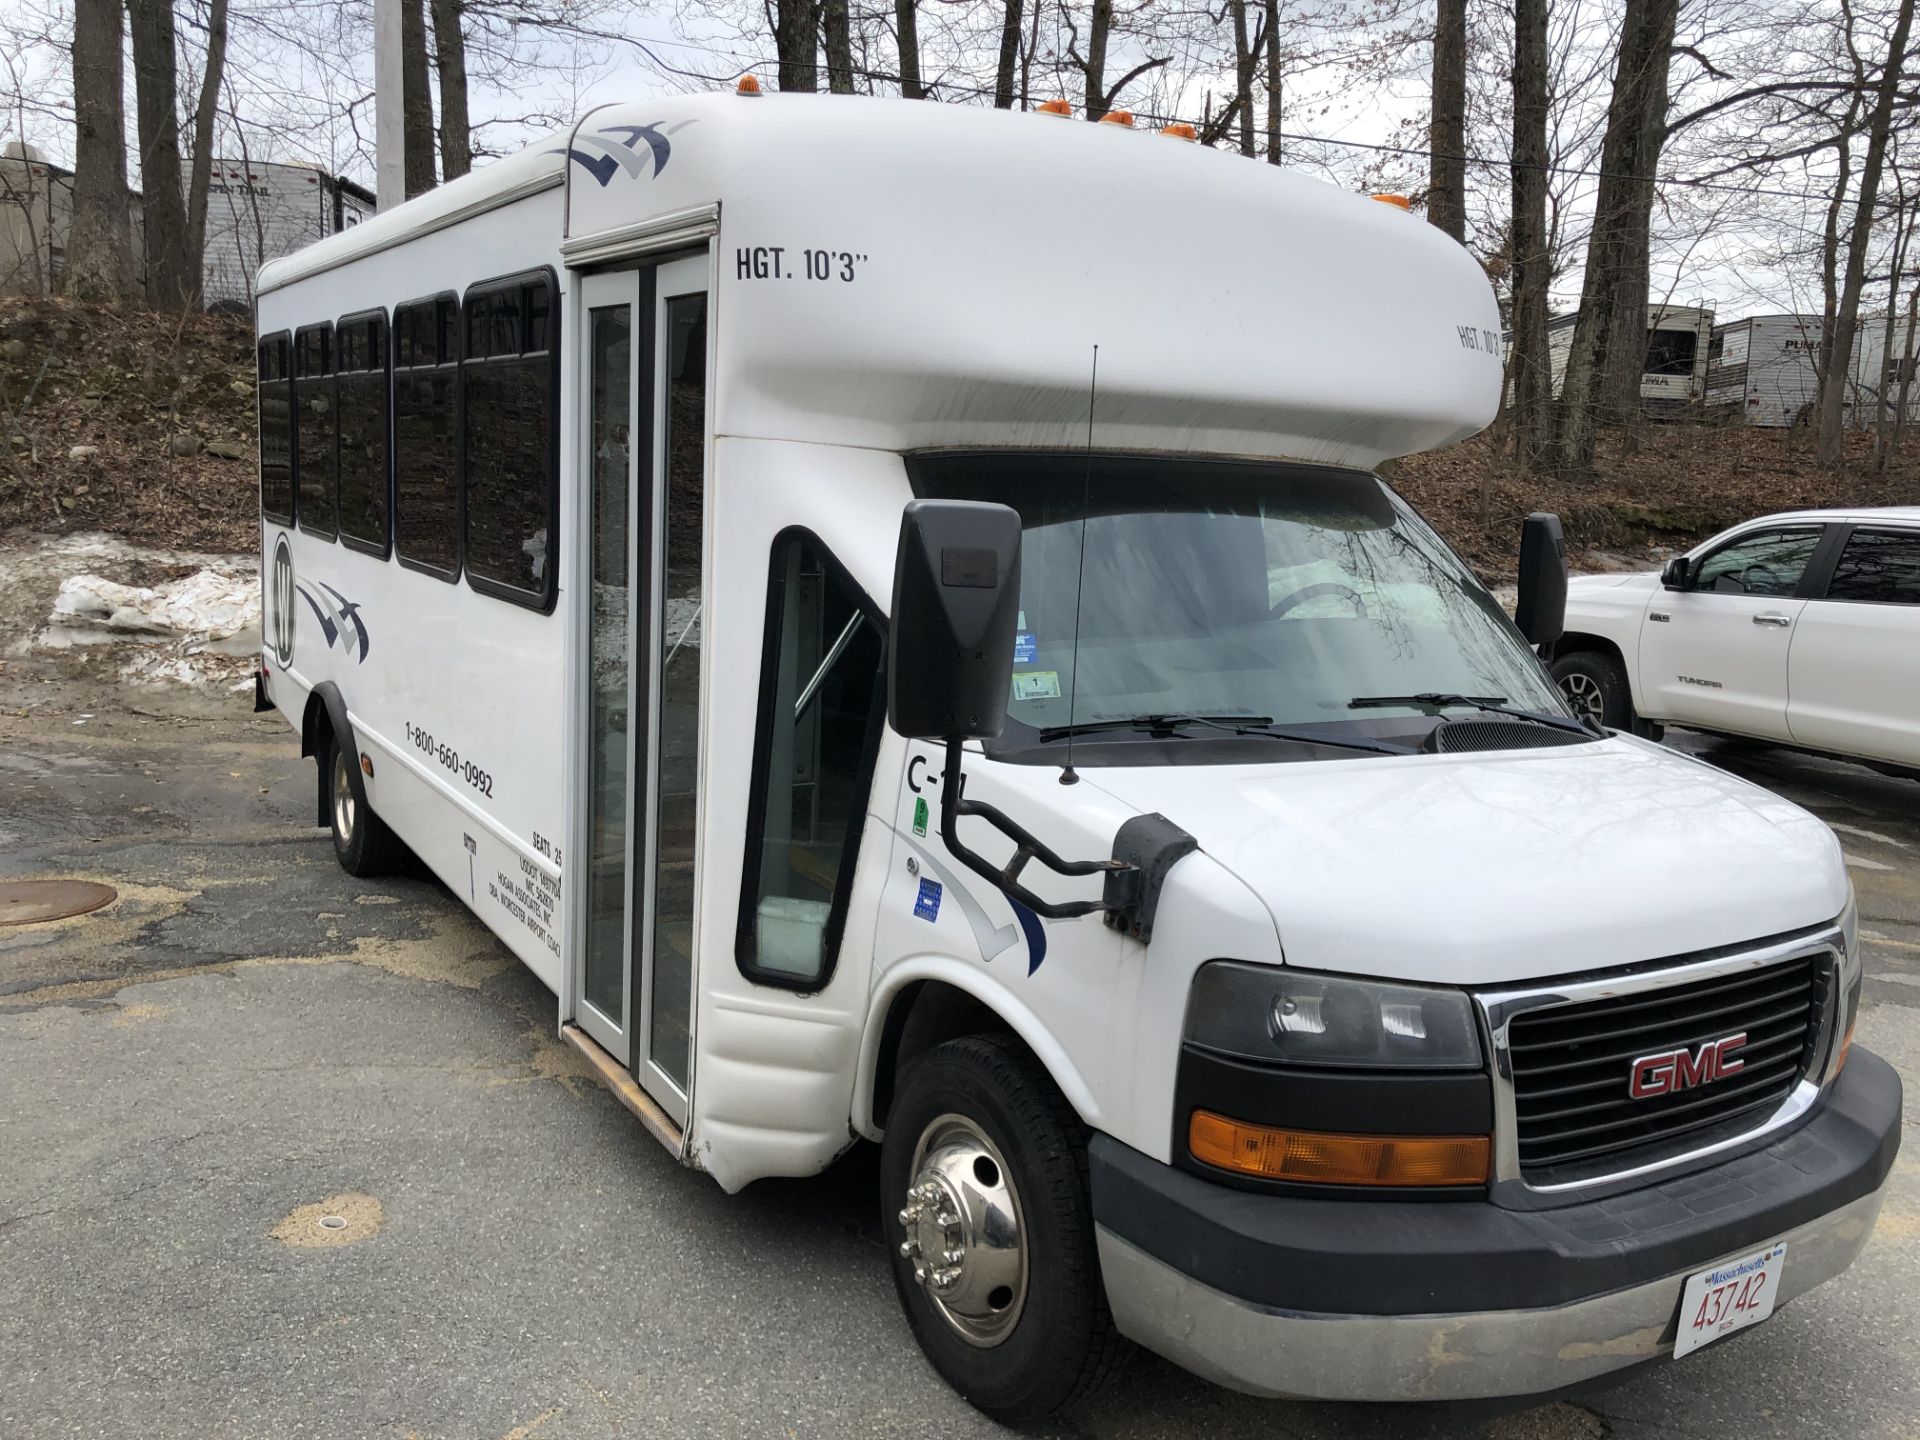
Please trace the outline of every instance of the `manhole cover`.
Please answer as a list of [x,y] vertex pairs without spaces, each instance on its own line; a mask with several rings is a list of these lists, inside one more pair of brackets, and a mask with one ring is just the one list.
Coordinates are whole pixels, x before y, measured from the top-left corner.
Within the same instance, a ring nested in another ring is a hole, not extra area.
[[0,881],[0,926],[36,923],[76,916],[99,909],[118,897],[114,887],[93,882],[73,880],[41,880],[37,881]]

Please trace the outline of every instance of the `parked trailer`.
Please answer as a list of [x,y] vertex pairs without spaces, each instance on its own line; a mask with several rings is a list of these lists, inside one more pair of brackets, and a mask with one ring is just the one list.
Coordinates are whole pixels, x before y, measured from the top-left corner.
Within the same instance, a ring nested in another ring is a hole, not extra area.
[[1818,316],[1780,314],[1752,317],[1715,328],[1710,346],[1705,403],[1708,412],[1762,427],[1785,427],[1808,423],[1817,394],[1816,362],[1821,324]]
[[[1640,401],[1647,414],[1668,415],[1698,407],[1704,394],[1708,341],[1713,329],[1713,311],[1687,306],[1656,306],[1649,309],[1648,348],[1639,388]],[[1547,325],[1552,394],[1557,397],[1564,379],[1578,311],[1553,318]]]
[[[1557,635],[1565,573],[1551,516],[1528,522],[1521,630],[1372,467],[1460,439],[1493,417],[1501,383],[1498,307],[1477,262],[1432,226],[1302,177],[1122,126],[852,97],[722,95],[603,107],[531,148],[266,267],[259,288],[265,638],[258,703],[278,707],[317,762],[316,816],[356,875],[413,851],[556,993],[556,1025],[661,1144],[725,1188],[821,1171],[858,1141],[879,1141],[885,1244],[909,1325],[937,1370],[983,1411],[1017,1421],[1067,1405],[1120,1366],[1124,1336],[1242,1390],[1330,1398],[1444,1399],[1550,1391],[1716,1339],[1845,1269],[1870,1235],[1899,1135],[1899,1080],[1850,1040],[1861,980],[1851,886],[1834,836],[1805,812],[1716,770],[1574,720],[1528,645]],[[1182,264],[1210,233],[1262,236],[1258,264]]]

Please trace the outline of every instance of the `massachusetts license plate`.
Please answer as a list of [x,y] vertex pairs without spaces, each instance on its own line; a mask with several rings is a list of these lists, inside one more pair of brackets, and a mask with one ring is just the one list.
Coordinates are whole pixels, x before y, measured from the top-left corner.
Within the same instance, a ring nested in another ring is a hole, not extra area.
[[1784,1242],[1743,1258],[1733,1260],[1688,1278],[1683,1293],[1674,1352],[1675,1359],[1717,1339],[1765,1320],[1774,1308],[1787,1247]]

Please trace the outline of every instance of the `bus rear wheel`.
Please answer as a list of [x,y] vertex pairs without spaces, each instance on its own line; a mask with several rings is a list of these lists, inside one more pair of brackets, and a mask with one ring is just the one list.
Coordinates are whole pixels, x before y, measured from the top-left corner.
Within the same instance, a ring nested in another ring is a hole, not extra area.
[[938,1372],[972,1405],[1005,1424],[1038,1420],[1091,1394],[1115,1372],[1123,1348],[1106,1302],[1097,1258],[1089,1198],[1084,1126],[1036,1060],[1010,1037],[972,1036],[938,1045],[910,1065],[888,1118],[881,1159],[882,1218],[900,1299],[916,1339]]
[[348,752],[336,744],[330,744],[322,763],[328,766],[331,830],[336,857],[343,868],[355,877],[370,878],[389,874],[398,868],[406,849],[391,829],[359,797],[352,782]]

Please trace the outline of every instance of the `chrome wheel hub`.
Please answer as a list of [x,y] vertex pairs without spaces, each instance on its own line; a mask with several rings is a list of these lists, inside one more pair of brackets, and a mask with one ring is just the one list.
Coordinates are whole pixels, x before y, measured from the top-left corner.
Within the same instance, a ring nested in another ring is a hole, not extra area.
[[337,832],[344,841],[350,841],[353,836],[356,810],[346,755],[336,748],[334,756],[332,780],[334,822]]
[[999,1150],[971,1119],[950,1113],[936,1118],[927,1128],[916,1147],[906,1202],[897,1216],[905,1236],[899,1247],[915,1279],[941,1317],[968,1343],[986,1348],[1001,1343],[1016,1325],[1024,1305],[1028,1281],[1028,1257],[1018,1196]]
[[1604,697],[1597,682],[1587,675],[1574,673],[1562,677],[1559,683],[1563,693],[1572,704],[1577,714],[1601,721],[1604,717]]

